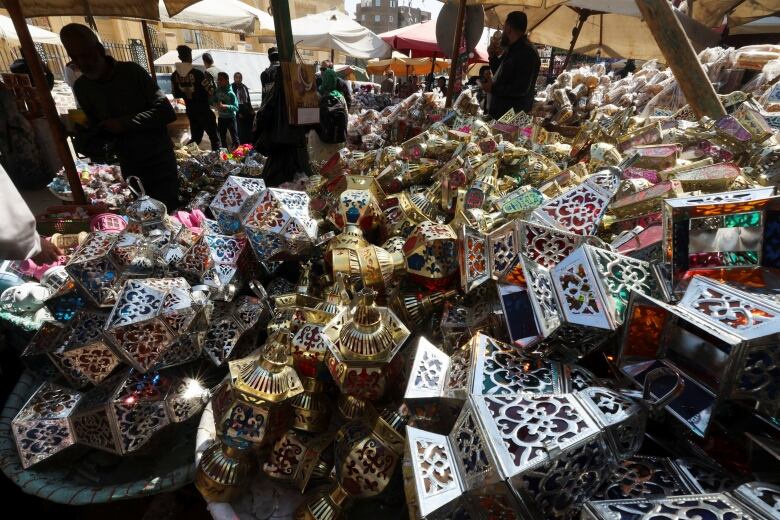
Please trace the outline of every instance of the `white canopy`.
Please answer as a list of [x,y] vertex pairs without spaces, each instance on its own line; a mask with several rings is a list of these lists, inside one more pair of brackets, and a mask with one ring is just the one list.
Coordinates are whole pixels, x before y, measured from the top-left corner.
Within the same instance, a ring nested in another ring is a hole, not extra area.
[[775,16],[771,17],[765,17],[746,24],[730,28],[729,33],[731,35],[764,34],[775,34],[780,33],[780,16]]
[[368,59],[389,57],[392,51],[391,47],[375,34],[352,19],[347,15],[335,9],[298,18],[291,21],[294,43],[302,47],[327,50],[333,49],[353,57]]
[[246,33],[253,33],[255,20],[259,23],[260,30],[258,34],[268,34],[274,32],[273,18],[270,14],[238,0],[203,0],[188,7],[173,17],[168,16],[163,0],[159,0],[160,20],[167,25],[193,25],[206,26]]
[[[218,69],[227,73],[232,80],[234,72],[240,72],[243,77],[243,83],[252,91],[262,91],[261,74],[270,64],[266,53],[260,53],[213,49],[192,49],[193,65],[200,70],[204,70],[202,55],[207,52],[211,54]],[[176,49],[162,55],[154,61],[155,66],[175,66],[179,61]]]
[[[42,44],[49,44],[62,45],[58,34],[46,30],[39,27],[28,24],[28,28],[33,41]],[[0,39],[8,40],[20,42],[12,21],[9,17],[0,15]]]

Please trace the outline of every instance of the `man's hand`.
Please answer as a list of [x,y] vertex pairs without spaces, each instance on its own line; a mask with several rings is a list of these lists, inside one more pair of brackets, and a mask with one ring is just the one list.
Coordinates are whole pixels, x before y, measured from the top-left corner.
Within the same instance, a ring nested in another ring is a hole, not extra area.
[[44,237],[40,237],[40,241],[41,251],[36,255],[31,258],[35,263],[40,265],[45,264],[54,263],[58,258],[64,254],[59,248]]
[[224,110],[226,106],[222,103],[221,102],[217,104],[217,108],[221,110]]
[[123,132],[126,128],[125,121],[121,118],[114,118],[108,119],[100,123],[100,127],[112,134],[118,134]]

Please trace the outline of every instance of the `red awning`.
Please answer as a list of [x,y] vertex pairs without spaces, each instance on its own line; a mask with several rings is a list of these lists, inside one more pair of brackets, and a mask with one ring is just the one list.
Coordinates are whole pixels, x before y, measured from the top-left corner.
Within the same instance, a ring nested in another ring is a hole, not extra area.
[[[435,55],[438,57],[444,57],[444,54],[440,48],[436,40],[436,20],[431,20],[379,34],[381,38],[396,50],[412,57],[431,57]],[[474,57],[469,61],[488,62],[487,47],[480,43],[473,51]]]

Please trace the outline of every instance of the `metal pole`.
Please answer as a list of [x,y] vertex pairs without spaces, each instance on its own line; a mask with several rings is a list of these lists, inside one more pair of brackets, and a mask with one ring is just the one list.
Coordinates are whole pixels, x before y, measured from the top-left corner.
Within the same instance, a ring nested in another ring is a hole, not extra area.
[[153,79],[157,82],[157,78],[154,63],[154,58],[152,46],[151,35],[147,20],[142,20],[142,26],[144,38],[147,57],[150,73]]
[[86,200],[79,177],[70,151],[68,147],[65,134],[54,101],[48,88],[43,68],[27,26],[19,0],[5,0],[4,5],[12,20],[26,61],[32,75],[36,90],[42,104],[58,155],[63,163],[75,203],[80,204],[86,204]]
[[335,65],[335,49],[331,49],[330,55],[330,59],[331,63]]
[[454,92],[454,82],[458,66],[460,50],[467,0],[460,0],[456,27],[451,56],[451,64],[449,78],[449,82],[447,88],[446,107],[449,108],[452,104],[452,99]]
[[563,67],[563,71],[567,70],[570,61],[577,41],[583,26],[588,17],[590,16],[591,12],[587,10],[578,10],[579,15],[579,19],[576,27],[574,28],[571,43],[565,59]]

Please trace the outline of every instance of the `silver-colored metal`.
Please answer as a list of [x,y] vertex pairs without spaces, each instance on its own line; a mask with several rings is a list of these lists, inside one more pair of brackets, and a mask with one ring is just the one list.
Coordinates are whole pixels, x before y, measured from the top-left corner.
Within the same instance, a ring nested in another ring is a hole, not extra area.
[[262,179],[231,176],[228,176],[224,183],[211,202],[209,206],[223,234],[231,235],[241,230],[242,221],[251,210],[260,194],[266,188],[265,183]]
[[260,298],[248,296],[241,296],[233,302],[216,304],[214,315],[208,327],[203,347],[205,354],[215,365],[219,366],[229,360],[234,350],[245,337],[249,337],[262,317],[269,315],[268,309]]

